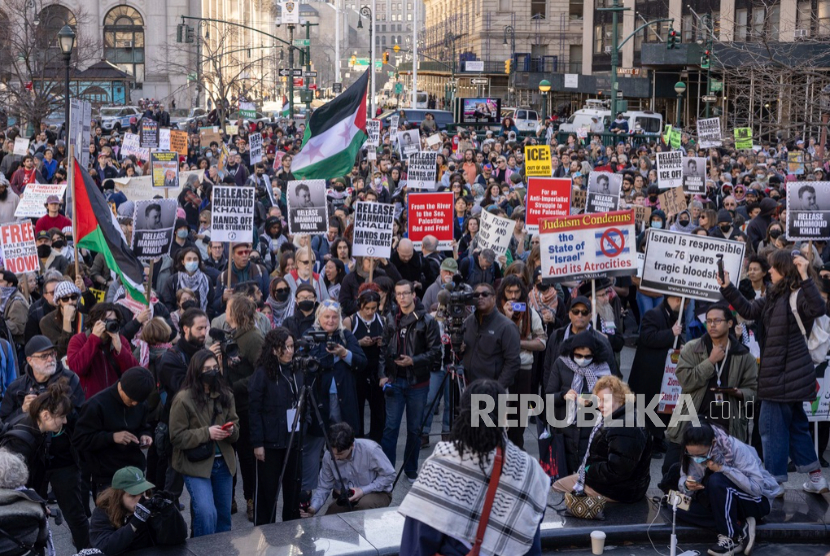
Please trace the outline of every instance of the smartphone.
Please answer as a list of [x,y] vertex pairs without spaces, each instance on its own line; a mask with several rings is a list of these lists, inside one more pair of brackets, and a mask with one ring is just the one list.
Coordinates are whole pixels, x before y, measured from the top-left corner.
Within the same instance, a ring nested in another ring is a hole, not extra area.
[[717,260],[717,267],[719,275],[721,282],[725,282],[725,276],[724,269],[723,256],[722,254],[718,254],[717,256],[716,254]]
[[229,422],[227,423],[226,423],[220,427],[222,430],[227,431],[231,429],[234,425],[234,423],[233,422]]
[[526,303],[520,302],[512,302],[511,304],[511,308],[513,312],[525,312],[526,310]]

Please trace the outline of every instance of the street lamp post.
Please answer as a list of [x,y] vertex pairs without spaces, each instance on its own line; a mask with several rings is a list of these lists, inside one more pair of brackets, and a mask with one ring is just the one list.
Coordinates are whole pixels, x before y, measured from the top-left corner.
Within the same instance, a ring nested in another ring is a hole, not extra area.
[[64,95],[65,109],[64,136],[68,145],[70,144],[69,135],[70,113],[70,64],[76,36],[75,33],[69,25],[65,25],[58,33],[58,41],[65,63],[65,72]]
[[682,82],[677,82],[674,87],[678,97],[677,102],[677,107],[675,123],[675,127],[680,129],[681,109],[683,95],[686,90],[686,84]]
[[[371,117],[375,117],[375,70],[374,66],[375,54],[375,45],[373,33],[374,27],[374,10],[369,6],[362,6],[359,12],[360,16],[365,17],[369,19],[370,58],[370,66],[371,94],[370,99],[371,113]],[[358,28],[362,28],[362,22],[359,18],[358,23]]]
[[515,46],[515,31],[513,27],[509,25],[504,27],[503,32],[503,45],[508,45],[508,34],[510,37],[510,60],[508,80],[508,103],[510,100],[509,92],[512,85],[512,77],[515,70],[514,68]]
[[540,81],[539,85],[539,89],[541,93],[542,97],[542,110],[541,108],[543,126],[547,116],[547,110],[548,94],[551,88],[551,84],[547,79]]

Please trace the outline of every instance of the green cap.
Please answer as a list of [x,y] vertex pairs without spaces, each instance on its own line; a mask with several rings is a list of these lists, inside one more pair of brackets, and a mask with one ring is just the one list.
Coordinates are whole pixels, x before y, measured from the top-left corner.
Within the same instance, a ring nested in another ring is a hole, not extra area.
[[118,470],[114,475],[111,486],[115,489],[123,490],[129,494],[135,496],[143,493],[155,487],[155,485],[147,481],[143,472],[137,467],[130,466]]

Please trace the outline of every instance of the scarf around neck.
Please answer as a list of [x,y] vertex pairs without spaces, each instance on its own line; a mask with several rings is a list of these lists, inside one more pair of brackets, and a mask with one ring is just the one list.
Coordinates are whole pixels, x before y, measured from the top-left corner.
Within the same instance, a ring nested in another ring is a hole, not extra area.
[[193,275],[189,275],[187,272],[181,271],[178,274],[178,289],[186,288],[194,291],[197,295],[201,310],[205,311],[207,306],[209,286],[207,276],[201,270],[197,270]]
[[8,286],[0,288],[0,313],[4,313],[7,306],[9,302],[12,298],[17,290],[17,288],[13,286]]

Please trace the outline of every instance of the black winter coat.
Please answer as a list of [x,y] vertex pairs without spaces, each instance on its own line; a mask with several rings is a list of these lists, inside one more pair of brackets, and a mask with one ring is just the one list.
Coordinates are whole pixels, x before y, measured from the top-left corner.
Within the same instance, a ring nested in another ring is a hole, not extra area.
[[[815,369],[805,340],[790,307],[789,294],[775,296],[774,291],[768,290],[766,297],[749,302],[732,283],[720,291],[743,319],[761,321],[765,330],[764,341],[761,347],[761,358],[758,376],[758,399],[785,403],[808,401],[815,399]],[[809,336],[815,319],[825,314],[825,303],[812,279],[808,279],[802,282],[796,303],[803,324]]]
[[[633,393],[644,395],[646,400],[650,400],[655,396],[660,394],[663,375],[665,370],[665,363],[668,352],[674,346],[675,336],[671,328],[676,324],[677,315],[671,314],[665,299],[660,306],[646,312],[643,317],[641,329],[628,383]],[[684,342],[684,333],[680,334],[677,344],[677,349],[681,348]]]
[[283,449],[287,447],[290,435],[286,412],[298,403],[300,392],[303,386],[303,372],[293,372],[292,365],[281,366],[275,379],[270,378],[265,368],[257,367],[248,384],[250,442],[254,448],[263,447],[270,449]]
[[410,385],[420,384],[429,381],[431,372],[440,368],[443,352],[438,323],[422,307],[407,315],[389,316],[384,330],[383,340],[380,352],[378,371],[379,377],[388,377],[392,381],[396,380],[397,368],[394,362],[398,354],[399,330],[406,327],[405,348],[405,353],[413,358],[413,366],[406,368],[407,379]]
[[[651,436],[642,428],[621,426],[605,426],[596,434],[590,447],[585,484],[600,494],[620,503],[635,503],[643,498],[650,484],[650,469],[652,446]],[[619,408],[612,414],[612,418],[622,423],[625,417],[626,405]]]

